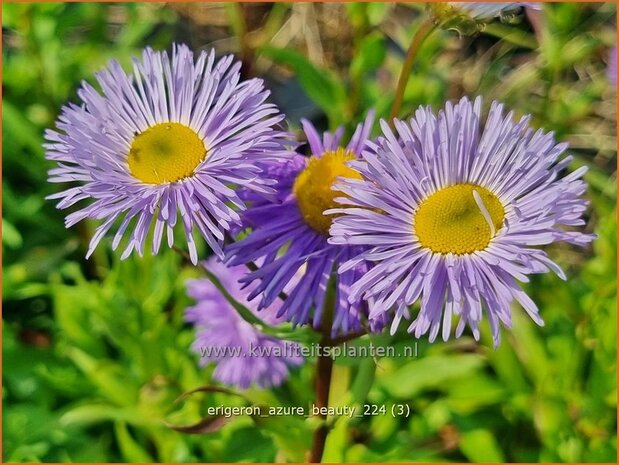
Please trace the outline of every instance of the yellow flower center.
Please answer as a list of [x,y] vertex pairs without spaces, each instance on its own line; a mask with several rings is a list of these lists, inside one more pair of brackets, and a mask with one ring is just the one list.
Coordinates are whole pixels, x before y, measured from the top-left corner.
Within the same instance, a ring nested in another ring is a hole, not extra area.
[[293,192],[297,199],[298,205],[305,222],[316,231],[322,234],[328,234],[333,218],[338,215],[323,215],[323,211],[341,206],[333,199],[344,196],[342,192],[331,189],[337,177],[343,177],[357,179],[361,179],[361,175],[346,165],[348,161],[356,159],[355,154],[342,148],[336,150],[326,152],[320,157],[312,156],[307,166],[297,177],[293,186]]
[[188,127],[178,123],[160,123],[149,128],[136,136],[131,146],[128,156],[128,162],[131,174],[142,182],[149,184],[159,184],[177,181],[192,175],[195,169],[205,158],[208,153],[204,143],[196,133]]
[[485,188],[470,184],[458,184],[440,190],[431,195],[420,204],[414,216],[414,228],[421,245],[437,253],[462,255],[485,249],[495,234],[502,226],[505,214],[504,208],[497,196]]

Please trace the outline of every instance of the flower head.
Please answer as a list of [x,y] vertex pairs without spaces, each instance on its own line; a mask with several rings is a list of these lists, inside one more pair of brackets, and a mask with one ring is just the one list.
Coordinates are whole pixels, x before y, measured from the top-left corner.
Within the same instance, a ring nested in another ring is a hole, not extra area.
[[[332,333],[361,330],[368,313],[367,304],[358,299],[349,299],[349,289],[367,270],[367,263],[362,262],[335,277],[335,283],[330,283],[332,272],[338,263],[345,261],[360,253],[363,248],[328,244],[327,239],[332,218],[324,215],[324,211],[336,206],[334,199],[339,194],[331,188],[338,177],[358,178],[359,174],[347,166],[347,162],[357,158],[366,145],[374,115],[370,113],[363,124],[359,124],[348,145],[341,144],[343,128],[338,129],[334,134],[326,133],[321,138],[308,120],[302,122],[312,154],[309,158],[300,155],[284,164],[273,164],[270,171],[278,177],[277,185],[278,199],[270,201],[258,198],[244,214],[244,224],[254,229],[246,238],[230,245],[226,252],[229,263],[235,265],[264,258],[261,268],[243,278],[243,282],[259,281],[250,297],[261,296],[260,308],[269,307],[296,273],[302,273],[299,281],[293,286],[278,313],[294,324],[312,323],[316,328],[322,323],[324,303],[329,299],[335,302],[332,326]],[[371,321],[371,326],[379,324]]]
[[498,17],[503,17],[514,12],[523,7],[539,10],[540,8],[537,2],[439,2],[435,3],[429,3],[428,7],[436,23],[440,24],[444,29],[456,29],[465,34],[473,34],[480,31],[483,27],[485,23],[489,22]]
[[429,332],[430,341],[435,339],[441,327],[444,341],[450,336],[452,317],[460,317],[455,336],[460,336],[468,323],[475,337],[479,338],[479,325],[485,312],[492,329],[495,345],[499,343],[499,322],[511,326],[511,303],[515,298],[537,324],[543,324],[537,307],[517,283],[529,281],[528,275],[553,271],[565,280],[564,272],[538,246],[561,240],[583,246],[595,237],[572,229],[585,224],[582,216],[588,203],[581,198],[587,186],[582,179],[586,166],[564,176],[571,157],[559,158],[568,145],[555,143],[552,135],[530,129],[528,116],[515,123],[511,114],[504,115],[502,105],[494,101],[482,131],[480,127],[481,98],[471,102],[464,97],[457,105],[449,103],[437,116],[428,108],[419,108],[410,122],[395,121],[397,136],[383,123],[383,136],[363,153],[363,161],[350,162],[351,166],[363,175],[363,180],[345,180],[336,186],[347,196],[337,199],[344,207],[330,211],[338,215],[330,230],[333,244],[351,244],[370,247],[358,257],[340,266],[343,273],[362,259],[375,265],[350,288],[350,299],[375,299],[374,314],[394,309],[393,332],[403,317],[409,319],[409,306],[420,299],[421,307],[409,329],[417,338]]
[[[288,376],[290,367],[302,365],[303,361],[297,344],[289,341],[280,340],[261,333],[256,327],[243,319],[209,279],[198,279],[187,282],[189,296],[196,300],[196,305],[188,308],[185,313],[185,319],[196,326],[196,339],[191,348],[201,356],[200,364],[216,363],[213,378],[223,383],[245,389],[255,384],[263,388],[280,385]],[[249,270],[244,266],[228,268],[215,258],[210,258],[206,263],[206,267],[216,276],[232,297],[262,319],[266,324],[277,325],[283,321],[275,315],[282,302],[277,298],[272,305],[258,314],[256,302],[252,302],[247,299],[251,289],[242,290],[238,281]]]
[[259,78],[240,82],[239,66],[230,55],[216,62],[214,52],[202,52],[194,61],[194,54],[184,45],[174,46],[171,58],[167,53],[144,49],[142,59],[133,59],[133,72],[127,75],[115,60],[96,76],[102,90],[102,95],[86,82],[78,92],[84,105],[70,104],[64,107],[56,123],[57,129],[46,131],[46,158],[58,162],[58,167],[50,171],[50,182],[63,183],[76,181],[80,184],[49,197],[60,200],[58,208],[67,208],[82,200],[93,200],[89,205],[66,216],[67,227],[87,218],[102,220],[90,243],[88,257],[114,224],[120,223],[112,243],[115,250],[131,224],[130,239],[121,257],[125,258],[135,250],[142,256],[148,232],[154,222],[152,252],[158,253],[165,229],[169,247],[174,244],[174,228],[180,216],[192,261],[197,262],[194,232],[199,232],[212,249],[221,257],[224,232],[240,219],[233,207],[244,208],[244,204],[233,189],[236,184],[257,192],[269,192],[269,179],[260,175],[259,163],[289,155],[284,146],[288,135],[275,128],[283,118],[274,105],[266,103],[268,94]]
[[503,14],[517,10],[523,7],[527,7],[537,9],[541,8],[537,3],[529,2],[449,2],[450,6],[460,11],[467,14],[474,19],[479,20],[490,20]]

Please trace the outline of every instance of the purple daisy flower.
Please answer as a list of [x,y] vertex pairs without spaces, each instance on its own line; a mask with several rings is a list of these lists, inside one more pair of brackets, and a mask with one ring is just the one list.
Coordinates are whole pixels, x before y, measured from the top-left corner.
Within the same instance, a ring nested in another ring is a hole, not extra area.
[[421,309],[408,329],[418,338],[429,332],[429,340],[434,341],[441,327],[444,341],[450,337],[452,316],[460,316],[455,336],[460,337],[467,323],[478,340],[483,307],[491,326],[495,345],[499,344],[499,322],[510,328],[512,300],[518,301],[537,324],[543,324],[537,307],[517,283],[529,281],[528,275],[553,271],[565,280],[564,272],[538,246],[561,240],[583,246],[596,236],[577,232],[572,227],[585,225],[582,215],[589,203],[582,198],[587,186],[581,178],[588,168],[582,167],[567,175],[562,174],[573,157],[560,158],[568,144],[556,144],[553,135],[530,129],[528,115],[515,123],[511,113],[504,115],[501,103],[493,102],[484,129],[480,129],[481,97],[472,103],[464,97],[457,105],[449,104],[436,116],[430,108],[419,108],[409,123],[395,120],[397,135],[383,122],[383,135],[363,153],[363,160],[349,163],[363,175],[364,180],[347,179],[336,187],[347,195],[336,200],[345,206],[328,212],[338,214],[330,230],[332,244],[352,244],[372,247],[339,268],[344,273],[361,261],[373,261],[374,267],[351,286],[350,299],[375,299],[372,316],[394,308],[393,333],[403,317],[409,318],[408,307],[421,298]]
[[165,228],[169,247],[174,243],[174,228],[180,215],[192,262],[197,263],[197,253],[193,234],[196,229],[216,253],[221,257],[224,234],[240,218],[233,206],[243,210],[244,204],[232,187],[239,184],[255,192],[268,193],[270,180],[260,174],[259,163],[290,155],[284,146],[289,135],[275,128],[283,118],[275,106],[265,102],[269,94],[260,78],[240,82],[240,63],[233,63],[233,56],[228,56],[216,61],[214,52],[201,52],[196,61],[192,51],[184,45],[176,45],[170,59],[167,53],[144,49],[142,60],[133,59],[133,74],[126,74],[116,60],[95,76],[104,94],[99,93],[90,85],[84,82],[78,93],[83,105],[69,104],[63,108],[56,124],[58,130],[46,130],[46,158],[58,162],[58,167],[50,171],[50,182],[61,183],[77,181],[81,184],[48,197],[60,200],[57,208],[67,208],[82,200],[92,199],[93,203],[65,217],[67,228],[86,218],[103,220],[90,242],[87,258],[114,223],[120,223],[111,246],[116,249],[129,226],[133,224],[128,245],[122,255],[123,260],[135,250],[142,256],[148,232],[154,222],[152,253],[158,253]]
[[537,2],[447,2],[451,7],[458,10],[476,20],[490,20],[503,14],[517,10],[523,7],[531,8],[535,10],[541,9]]
[[428,4],[428,8],[432,16],[435,23],[446,29],[453,29],[458,30],[461,34],[472,35],[481,31],[486,23],[490,22],[497,17],[502,19],[508,15],[512,14],[522,8],[526,7],[528,11],[537,10],[541,9],[538,3],[532,2],[436,2]]
[[[279,197],[274,200],[257,199],[244,214],[243,222],[254,230],[247,237],[229,246],[226,251],[227,262],[236,265],[263,258],[262,266],[242,279],[246,283],[260,281],[249,297],[261,296],[260,308],[268,307],[276,300],[286,284],[300,271],[303,275],[291,290],[277,314],[296,325],[311,323],[316,327],[320,326],[334,268],[339,264],[357,255],[364,249],[358,246],[332,245],[327,242],[331,218],[324,215],[325,210],[335,207],[334,198],[338,194],[331,189],[338,176],[360,178],[359,174],[346,166],[346,162],[357,158],[366,145],[373,122],[373,112],[370,112],[364,122],[358,126],[349,143],[344,147],[340,144],[344,128],[340,128],[333,134],[325,132],[322,138],[308,121],[301,121],[313,156],[307,158],[300,155],[285,163],[273,164],[269,172],[279,179],[275,187]],[[368,315],[367,303],[349,298],[349,289],[367,270],[367,263],[360,263],[335,277],[335,309],[332,325],[332,333],[359,331]]]
[[[300,347],[296,343],[279,339],[263,334],[253,325],[243,319],[209,279],[197,279],[187,282],[188,295],[197,301],[196,305],[186,309],[185,319],[196,326],[196,339],[192,346],[193,351],[201,355],[200,365],[205,365],[211,362],[217,364],[212,377],[221,383],[245,389],[254,384],[262,388],[280,385],[289,376],[289,368],[301,365],[304,360],[300,353]],[[247,300],[252,288],[242,290],[238,280],[248,272],[246,266],[227,267],[214,257],[206,261],[206,266],[220,281],[233,298],[246,307],[268,325],[276,325],[282,322],[282,318],[278,318],[276,314],[282,302],[277,298],[271,306],[258,313],[256,302]]]

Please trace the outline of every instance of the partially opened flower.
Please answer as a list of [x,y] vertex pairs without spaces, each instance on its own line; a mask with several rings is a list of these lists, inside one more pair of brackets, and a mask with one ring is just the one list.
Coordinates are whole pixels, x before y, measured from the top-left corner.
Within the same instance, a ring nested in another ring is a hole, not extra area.
[[[257,328],[243,319],[212,282],[207,279],[198,279],[187,282],[189,296],[196,300],[196,304],[185,311],[185,319],[196,326],[196,339],[191,348],[201,356],[200,363],[204,365],[211,363],[217,364],[212,377],[225,384],[245,389],[254,384],[263,388],[280,385],[289,376],[289,368],[303,364],[303,358],[300,354],[300,348],[296,343],[278,339],[264,334]],[[215,258],[210,258],[206,263],[206,267],[217,277],[230,295],[269,325],[277,325],[283,320],[275,316],[282,302],[277,298],[272,305],[258,314],[256,302],[246,300],[251,289],[242,290],[238,280],[249,271],[245,266],[241,266],[228,268]]]
[[231,55],[216,62],[214,52],[202,52],[194,62],[194,54],[184,45],[174,47],[171,59],[166,52],[156,52],[149,48],[144,50],[142,60],[134,59],[132,73],[127,75],[115,60],[96,76],[103,94],[85,82],[78,93],[84,105],[68,104],[56,122],[57,130],[46,131],[47,159],[58,162],[58,167],[50,171],[50,182],[64,183],[76,181],[80,184],[49,197],[60,200],[57,208],[67,208],[82,200],[93,200],[90,204],[68,215],[66,219],[67,227],[87,218],[102,220],[90,244],[88,256],[114,224],[120,223],[112,243],[115,250],[127,229],[131,227],[130,239],[121,257],[125,258],[134,250],[142,255],[148,232],[154,222],[152,252],[157,254],[165,230],[169,247],[174,243],[174,225],[181,220],[192,261],[197,263],[197,253],[193,233],[198,231],[213,250],[221,256],[224,233],[239,217],[233,206],[242,209],[244,205],[233,189],[236,184],[257,192],[268,192],[269,179],[260,175],[259,163],[288,155],[284,147],[287,135],[276,128],[282,117],[275,106],[265,102],[268,94],[259,78],[240,82],[239,63],[234,64]]
[[[338,263],[345,261],[361,252],[363,248],[329,244],[327,240],[332,218],[324,215],[324,211],[335,206],[334,198],[339,194],[331,189],[338,176],[360,177],[346,163],[357,158],[366,145],[373,122],[373,115],[369,114],[364,123],[358,126],[349,143],[341,145],[342,127],[335,134],[325,133],[321,138],[309,122],[302,121],[312,154],[308,159],[300,155],[284,164],[272,164],[271,173],[279,179],[277,186],[278,198],[271,201],[257,199],[244,214],[245,224],[254,230],[247,237],[230,245],[226,251],[229,263],[235,265],[264,258],[261,268],[243,277],[243,282],[260,281],[250,296],[261,296],[260,309],[270,306],[295,274],[301,272],[301,278],[291,290],[277,314],[296,324],[312,323],[316,327],[320,326],[323,316],[323,308],[330,292],[330,278]],[[361,330],[368,313],[367,304],[359,300],[349,300],[349,288],[367,271],[367,263],[360,264],[335,277],[335,291],[328,305],[335,306],[332,328],[333,333]]]
[[511,113],[504,116],[502,104],[493,102],[484,127],[480,128],[481,98],[471,102],[464,97],[457,105],[449,104],[436,116],[430,108],[419,108],[409,123],[396,121],[397,136],[386,124],[382,125],[384,136],[363,153],[363,160],[349,163],[364,179],[345,179],[336,187],[347,195],[337,200],[345,207],[332,210],[337,215],[330,230],[333,244],[352,244],[372,247],[340,267],[341,273],[368,259],[375,266],[351,286],[350,298],[375,299],[375,313],[394,309],[393,331],[403,318],[409,318],[409,306],[420,299],[420,309],[409,329],[417,338],[429,332],[429,340],[434,340],[442,327],[442,338],[450,337],[452,318],[459,317],[455,336],[460,336],[468,323],[475,338],[479,338],[479,325],[485,313],[491,326],[495,345],[500,341],[499,322],[511,326],[511,301],[517,300],[536,323],[543,324],[536,305],[517,283],[529,281],[528,275],[553,271],[565,280],[564,272],[538,246],[561,241],[583,246],[595,237],[573,229],[585,224],[582,216],[588,203],[581,198],[587,187],[581,179],[587,167],[564,174],[571,157],[560,158],[568,145],[555,143],[553,135],[529,128],[529,116],[514,123]]
[[520,9],[524,7],[538,9],[540,8],[538,4],[534,2],[449,2],[448,4],[453,8],[477,20],[490,20],[503,14],[509,13]]
[[541,6],[536,2],[436,2],[427,4],[435,22],[445,29],[456,29],[465,34],[473,34],[482,29],[484,24],[489,22],[496,18],[504,18],[505,16],[513,14],[524,7],[535,10],[539,10]]

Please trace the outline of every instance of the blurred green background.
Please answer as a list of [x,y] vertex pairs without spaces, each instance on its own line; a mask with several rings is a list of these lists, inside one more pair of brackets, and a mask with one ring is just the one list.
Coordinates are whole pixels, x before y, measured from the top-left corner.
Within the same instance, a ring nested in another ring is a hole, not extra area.
[[[182,4],[22,4],[3,3],[2,126],[3,382],[3,461],[183,462],[303,460],[313,424],[299,417],[260,419],[242,417],[209,434],[189,435],[169,426],[196,423],[209,405],[243,405],[243,399],[221,393],[194,395],[181,402],[173,402],[182,393],[210,382],[211,368],[198,369],[196,356],[188,350],[194,334],[181,318],[188,301],[183,282],[197,273],[171,253],[120,262],[105,241],[89,262],[82,258],[95,223],[64,230],[62,213],[43,197],[61,188],[46,183],[47,163],[41,146],[43,129],[51,127],[63,103],[75,101],[77,86],[114,57],[125,65],[146,45],[169,50],[173,41],[188,43],[194,50],[213,47],[221,54],[235,52],[243,59],[245,75],[263,77],[294,129],[303,115],[324,128],[345,124],[352,128],[370,106],[387,116],[408,41],[425,16],[424,4]],[[359,419],[334,418],[324,461],[486,461],[615,462],[616,456],[616,92],[605,69],[616,35],[615,4],[552,3],[544,5],[537,32],[524,15],[493,23],[476,37],[460,37],[456,31],[437,31],[423,45],[407,88],[403,116],[421,103],[440,107],[445,100],[478,94],[505,102],[518,115],[532,113],[534,125],[555,131],[558,138],[569,142],[576,166],[588,165],[590,208],[587,228],[600,236],[587,250],[556,244],[549,252],[570,276],[567,283],[552,275],[536,276],[526,288],[540,307],[547,326],[538,328],[517,307],[513,331],[503,331],[503,345],[493,351],[487,326],[480,345],[467,336],[448,343],[419,343],[417,359],[338,359],[331,399],[333,404],[408,404],[412,410],[408,419],[381,415]],[[270,405],[310,405],[313,397],[312,364],[297,370],[285,385],[272,391],[249,390],[245,394],[252,402]],[[375,344],[411,345],[411,337],[403,333],[372,338]]]

